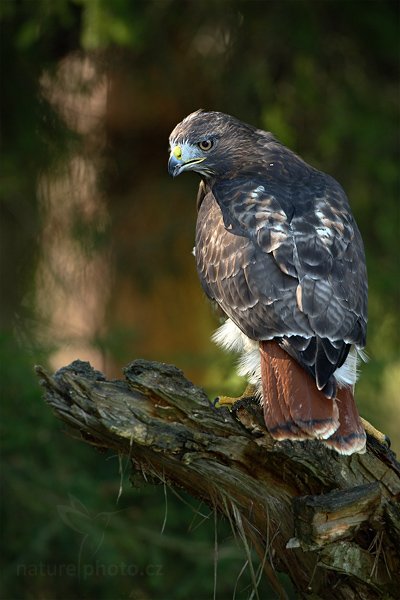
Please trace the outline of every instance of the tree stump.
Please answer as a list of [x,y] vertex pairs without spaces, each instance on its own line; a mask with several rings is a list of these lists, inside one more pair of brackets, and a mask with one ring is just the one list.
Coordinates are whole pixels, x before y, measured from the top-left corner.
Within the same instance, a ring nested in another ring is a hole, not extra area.
[[368,436],[367,452],[363,455],[341,456],[316,441],[296,442],[276,442],[266,431],[260,407],[253,404],[240,406],[234,413],[225,408],[215,409],[203,391],[188,381],[177,367],[137,359],[124,369],[125,380],[109,381],[88,363],[77,361],[50,376],[40,367],[36,369],[44,390],[45,399],[59,417],[90,445],[115,451],[129,457],[134,468],[147,476],[159,477],[170,485],[183,488],[227,517],[234,525],[244,543],[255,548],[263,564],[264,572],[280,598],[287,597],[276,576],[277,571],[288,573],[300,597],[348,599],[400,598],[400,466],[389,448]]

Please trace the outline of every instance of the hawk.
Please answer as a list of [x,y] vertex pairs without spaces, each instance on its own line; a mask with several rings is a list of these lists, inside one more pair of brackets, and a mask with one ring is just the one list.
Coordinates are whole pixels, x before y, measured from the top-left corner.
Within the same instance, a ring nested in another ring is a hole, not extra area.
[[174,128],[170,136],[169,173],[174,177],[186,171],[194,171],[201,176],[197,199],[198,212],[194,253],[199,277],[205,294],[223,310],[226,320],[212,337],[223,348],[240,353],[239,374],[247,376],[255,395],[259,395],[267,428],[276,440],[320,439],[327,446],[342,454],[365,452],[366,435],[354,401],[354,391],[358,370],[358,361],[366,340],[367,306],[367,276],[363,242],[345,193],[335,179],[311,166],[282,144],[269,132],[258,129],[224,113],[198,110],[188,116]]

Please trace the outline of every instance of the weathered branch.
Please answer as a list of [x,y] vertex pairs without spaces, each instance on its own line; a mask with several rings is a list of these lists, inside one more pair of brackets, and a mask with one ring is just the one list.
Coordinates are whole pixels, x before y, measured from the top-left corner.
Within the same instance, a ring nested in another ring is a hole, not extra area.
[[97,447],[110,448],[128,456],[136,469],[146,475],[155,475],[172,485],[182,487],[226,515],[235,525],[241,536],[251,541],[265,564],[264,570],[280,597],[286,597],[274,573],[278,570],[287,572],[301,596],[337,599],[399,597],[400,549],[400,467],[390,449],[369,437],[367,454],[342,457],[316,441],[299,443],[275,442],[266,431],[260,411],[256,405],[242,406],[233,415],[225,408],[215,410],[202,390],[189,383],[176,367],[137,359],[125,369],[125,381],[108,381],[87,363],[76,361],[51,377],[39,366],[37,371],[45,390],[45,399],[60,417],[89,443]]

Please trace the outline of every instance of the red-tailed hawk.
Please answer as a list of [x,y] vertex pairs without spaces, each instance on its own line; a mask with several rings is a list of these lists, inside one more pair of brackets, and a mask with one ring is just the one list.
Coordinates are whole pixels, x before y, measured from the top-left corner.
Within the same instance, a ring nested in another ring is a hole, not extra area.
[[267,428],[275,439],[301,440],[315,438],[342,454],[365,451],[366,435],[353,399],[358,357],[365,345],[367,313],[367,276],[363,243],[343,189],[332,177],[313,168],[275,139],[271,133],[256,128],[223,113],[196,111],[185,118],[171,133],[169,171],[174,177],[185,171],[195,171],[201,176],[198,197],[195,255],[199,277],[206,295],[222,309],[227,319],[213,337],[222,347],[240,352],[239,372],[246,375],[260,396]]

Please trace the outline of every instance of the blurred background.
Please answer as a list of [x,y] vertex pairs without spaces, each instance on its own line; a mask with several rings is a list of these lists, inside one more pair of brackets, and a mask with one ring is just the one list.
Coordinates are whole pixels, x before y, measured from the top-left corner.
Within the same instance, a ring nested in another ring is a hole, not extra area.
[[[399,286],[398,243],[399,213],[398,2],[356,1],[131,0],[8,0],[1,2],[2,118],[1,182],[1,361],[3,453],[2,473],[3,575],[1,598],[161,600],[214,597],[214,569],[217,562],[216,598],[250,598],[252,587],[248,559],[224,520],[215,524],[211,510],[179,491],[129,480],[129,465],[114,456],[104,456],[68,436],[43,402],[32,365],[42,364],[52,371],[80,357],[111,377],[120,377],[123,365],[138,357],[174,363],[211,396],[240,393],[243,383],[234,374],[234,358],[223,355],[209,340],[218,323],[200,289],[191,252],[194,241],[197,177],[192,173],[173,181],[167,175],[168,135],[177,122],[197,108],[221,110],[270,131],[309,162],[334,176],[345,188],[365,242],[369,273],[368,363],[364,365],[356,396],[362,415],[391,437],[394,449],[400,450],[400,369],[398,329]],[[262,581],[259,597],[275,597]],[[214,552],[216,531],[219,551],[217,561]],[[283,576],[290,598],[294,594]]]

